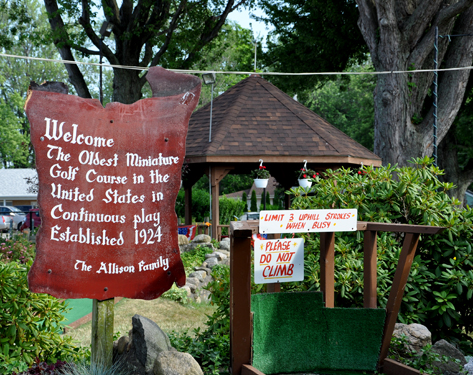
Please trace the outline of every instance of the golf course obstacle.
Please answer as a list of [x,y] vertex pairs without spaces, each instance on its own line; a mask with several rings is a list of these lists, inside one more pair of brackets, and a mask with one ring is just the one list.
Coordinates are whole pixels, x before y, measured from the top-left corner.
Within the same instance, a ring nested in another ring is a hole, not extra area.
[[[231,242],[230,326],[231,374],[258,375],[293,372],[353,373],[378,370],[387,373],[413,374],[417,371],[386,359],[391,339],[420,234],[431,235],[441,232],[443,228],[430,226],[364,222],[357,222],[357,231],[364,231],[364,309],[343,309],[334,307],[334,278],[335,232],[321,232],[320,248],[321,293],[276,293],[251,296],[251,236],[259,232],[259,221],[231,222],[230,228]],[[377,308],[377,231],[404,233],[404,240],[386,307],[382,309]],[[278,291],[279,287],[273,284],[271,291]]]

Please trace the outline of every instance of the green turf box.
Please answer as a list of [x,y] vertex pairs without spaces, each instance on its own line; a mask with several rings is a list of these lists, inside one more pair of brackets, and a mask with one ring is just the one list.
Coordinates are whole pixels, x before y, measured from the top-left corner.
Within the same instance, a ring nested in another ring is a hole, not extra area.
[[325,308],[322,293],[304,292],[302,293],[269,293],[252,295],[251,308],[254,314],[253,353],[253,366],[266,374],[319,371],[337,371],[338,373],[358,371],[375,371],[378,359],[386,313],[384,309],[346,308]]

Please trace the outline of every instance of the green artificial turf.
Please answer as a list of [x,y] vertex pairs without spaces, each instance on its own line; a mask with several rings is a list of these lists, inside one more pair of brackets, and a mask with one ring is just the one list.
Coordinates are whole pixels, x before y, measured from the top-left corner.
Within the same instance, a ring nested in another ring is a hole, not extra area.
[[88,299],[84,298],[85,299],[67,299],[66,301],[70,310],[66,313],[64,315],[66,319],[61,323],[65,326],[70,324],[92,312],[92,299]]
[[378,360],[385,317],[385,309],[343,308],[324,308],[322,293],[305,293],[269,293],[252,295],[252,310],[254,314],[253,366],[266,374],[298,372],[325,372],[349,373],[355,371],[374,371]]

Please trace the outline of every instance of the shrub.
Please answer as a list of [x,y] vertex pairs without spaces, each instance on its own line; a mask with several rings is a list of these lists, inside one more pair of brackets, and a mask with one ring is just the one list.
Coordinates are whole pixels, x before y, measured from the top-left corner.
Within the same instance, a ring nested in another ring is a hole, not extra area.
[[[357,208],[359,221],[387,222],[440,226],[447,227],[442,233],[434,236],[421,236],[404,295],[399,317],[402,323],[422,323],[431,330],[434,339],[444,338],[457,343],[467,352],[473,352],[471,338],[466,335],[473,333],[473,251],[473,213],[471,209],[462,209],[458,200],[448,197],[446,191],[454,186],[450,183],[441,183],[438,178],[443,172],[431,164],[431,159],[416,159],[413,168],[388,166],[380,168],[365,167],[359,174],[347,169],[327,170],[323,178],[317,177],[308,195],[301,189],[291,190],[290,194],[294,196],[292,209]],[[363,236],[361,232],[344,232],[336,235],[335,281],[336,305],[342,307],[363,306]],[[385,306],[402,244],[402,235],[381,232],[378,237],[378,305]],[[308,290],[319,288],[320,278],[318,258],[320,238],[316,235],[306,235],[305,253],[306,272],[304,283],[284,285],[286,289]]]
[[[219,199],[219,223],[222,225],[229,225],[231,220],[232,221],[238,220],[240,216],[242,216],[245,211],[246,203],[239,200],[229,198],[225,197]],[[228,235],[228,228],[222,228],[222,235]]]
[[41,362],[53,363],[60,360],[76,359],[82,355],[81,350],[73,345],[71,336],[60,336],[60,322],[64,320],[63,314],[66,310],[65,303],[49,295],[32,293],[28,290],[27,273],[32,263],[30,260],[25,266],[14,261],[7,264],[0,262],[0,342],[2,350],[0,352],[0,373],[8,373],[26,371],[36,358]]
[[258,211],[257,204],[257,199],[255,190],[253,190],[251,195],[250,206],[250,211],[252,212],[256,212]]
[[195,358],[202,368],[205,374],[219,375],[221,367],[226,367],[230,362],[230,343],[229,338],[230,322],[229,311],[230,271],[228,266],[218,265],[212,269],[212,275],[214,280],[205,288],[211,292],[211,304],[219,306],[206,323],[208,327],[204,332],[198,328],[194,330],[194,337],[191,337],[187,332],[180,334],[173,331],[169,336],[173,347],[180,351],[189,353]]
[[248,212],[247,198],[247,194],[248,193],[244,192],[242,194],[242,201],[244,204],[244,212]]
[[35,256],[35,245],[28,240],[28,236],[24,234],[16,236],[12,239],[8,239],[0,238],[0,262],[7,263],[12,261],[16,261],[23,264],[27,263],[29,260],[33,260]]

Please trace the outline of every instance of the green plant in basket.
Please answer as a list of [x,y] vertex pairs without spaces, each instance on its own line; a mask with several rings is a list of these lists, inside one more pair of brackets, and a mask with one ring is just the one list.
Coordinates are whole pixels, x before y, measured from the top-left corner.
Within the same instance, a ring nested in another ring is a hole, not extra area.
[[300,179],[311,179],[311,178],[315,179],[319,174],[313,170],[305,168],[302,168],[298,171],[296,171],[297,178]]
[[251,177],[254,179],[268,179],[271,177],[270,173],[266,168],[265,166],[261,165],[260,165],[258,169],[252,171],[251,173]]

